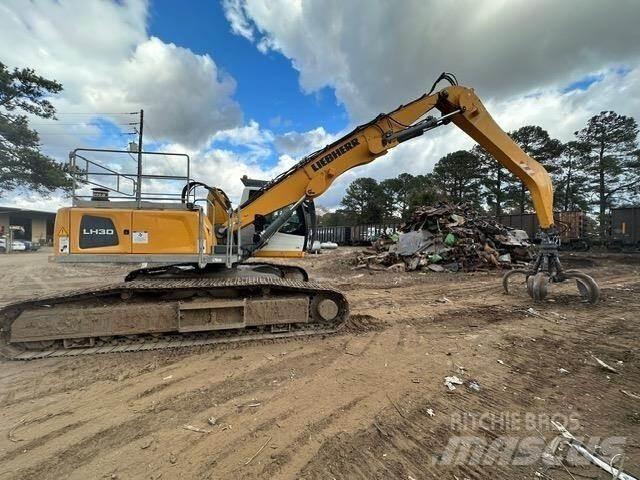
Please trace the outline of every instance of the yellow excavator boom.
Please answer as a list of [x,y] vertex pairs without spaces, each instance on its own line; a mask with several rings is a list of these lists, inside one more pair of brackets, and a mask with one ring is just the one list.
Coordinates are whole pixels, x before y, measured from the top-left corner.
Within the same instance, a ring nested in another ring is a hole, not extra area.
[[[544,230],[553,227],[553,190],[550,176],[541,164],[526,154],[495,122],[473,90],[464,86],[453,85],[431,94],[426,94],[407,105],[403,105],[388,114],[382,114],[372,121],[359,127],[335,142],[305,158],[299,163],[263,187],[259,195],[241,205],[241,227],[254,223],[256,215],[266,215],[297,202],[302,198],[314,198],[322,195],[340,175],[357,166],[367,164],[399,144],[440,125],[452,122],[465,132],[522,181],[530,192],[540,225]],[[435,108],[443,114],[439,119],[432,118],[419,119]]]

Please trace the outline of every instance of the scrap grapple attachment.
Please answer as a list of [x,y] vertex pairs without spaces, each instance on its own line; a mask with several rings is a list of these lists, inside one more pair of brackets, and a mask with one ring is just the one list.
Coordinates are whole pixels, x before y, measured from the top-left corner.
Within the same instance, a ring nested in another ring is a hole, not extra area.
[[547,297],[550,284],[557,284],[571,280],[575,280],[578,291],[583,301],[592,304],[598,303],[600,296],[600,290],[595,280],[588,274],[575,270],[564,270],[562,266],[558,255],[559,239],[554,230],[541,232],[541,241],[539,253],[528,268],[512,270],[503,275],[502,282],[505,293],[509,294],[509,281],[511,277],[522,275],[525,279],[526,290],[531,298],[536,301],[542,301]]

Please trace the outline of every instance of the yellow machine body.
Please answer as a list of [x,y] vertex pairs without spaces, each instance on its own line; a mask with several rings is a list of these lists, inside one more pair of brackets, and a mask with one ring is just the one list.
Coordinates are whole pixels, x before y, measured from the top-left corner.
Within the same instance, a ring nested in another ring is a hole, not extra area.
[[54,246],[56,254],[103,254],[112,255],[135,254],[143,255],[184,254],[197,255],[201,248],[208,252],[215,243],[210,220],[198,210],[124,209],[114,208],[64,207],[57,212],[54,230],[56,234]]

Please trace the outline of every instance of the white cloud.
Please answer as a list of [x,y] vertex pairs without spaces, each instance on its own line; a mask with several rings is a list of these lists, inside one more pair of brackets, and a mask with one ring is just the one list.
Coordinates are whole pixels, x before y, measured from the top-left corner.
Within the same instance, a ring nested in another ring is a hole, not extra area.
[[302,157],[310,154],[316,150],[325,146],[336,140],[342,136],[342,132],[337,134],[329,134],[323,127],[319,127],[306,132],[301,132],[291,131],[278,136],[274,140],[274,145],[279,152],[293,156],[297,156]]
[[454,3],[417,0],[402,3],[386,2],[323,0],[238,0],[224,3],[232,31],[258,43],[261,47],[280,52],[291,60],[293,65],[300,73],[300,84],[305,91],[312,92],[326,86],[335,88],[338,99],[344,103],[355,122],[360,122],[424,92],[439,73],[446,70],[456,73],[461,82],[475,87],[485,97],[506,97],[552,85],[563,85],[595,70],[637,61],[639,57],[640,31],[636,26],[640,14],[640,3],[632,1],[609,2],[605,5],[595,0],[554,1],[498,0],[483,2],[464,0]]
[[[474,87],[500,125],[508,131],[527,124],[541,125],[553,136],[565,141],[593,115],[609,109],[640,119],[640,31],[635,24],[640,15],[640,2],[615,2],[605,5],[594,0],[558,2],[547,0],[532,2],[525,0],[479,2],[466,0],[453,4],[437,1],[382,2],[323,0],[235,0],[232,13],[227,2],[223,4],[233,32],[255,43],[260,51],[277,51],[289,58],[298,71],[301,88],[310,94],[328,86],[335,89],[337,99],[345,106],[353,124],[369,121],[379,112],[388,111],[424,93],[441,70],[455,72],[461,84]],[[317,203],[331,207],[337,206],[347,184],[359,175],[380,179],[396,176],[399,172],[427,173],[442,155],[458,149],[471,147],[473,142],[451,125],[399,146],[387,155],[343,175]],[[563,88],[589,74],[602,78],[586,90],[563,93]],[[621,65],[632,69],[627,75],[619,73]]]
[[238,35],[240,35],[250,40],[254,40],[253,28],[248,18],[241,0],[222,0],[223,7],[225,12],[225,15],[229,21],[233,32]]
[[238,154],[244,163],[250,164],[264,161],[270,157],[272,152],[272,144],[274,137],[271,131],[261,129],[259,124],[252,119],[248,124],[238,127],[217,132],[212,138],[212,143],[225,142],[232,146],[241,147],[242,152]]
[[295,163],[295,159],[287,155],[281,155],[273,166],[266,168],[257,163],[248,164],[242,161],[234,151],[213,148],[205,152],[199,152],[194,155],[194,169],[193,174],[194,178],[223,189],[236,206],[239,202],[243,187],[240,178],[245,175],[251,178],[269,180],[291,167]]
[[10,199],[0,198],[0,203],[4,206],[10,205],[11,207],[36,210],[51,212],[55,212],[58,208],[69,204],[69,201],[64,194],[55,191],[52,195],[44,196],[30,191],[22,190],[18,190],[8,198]]
[[[142,0],[127,0],[122,2],[70,0],[36,0],[26,5],[22,0],[10,0],[0,5],[0,59],[11,67],[33,67],[41,75],[61,81],[65,90],[52,100],[60,112],[130,112],[144,108],[149,131],[160,140],[179,142],[191,146],[203,145],[217,131],[239,125],[242,117],[240,108],[233,98],[235,81],[219,69],[210,55],[198,55],[189,50],[147,35],[147,2]],[[71,138],[60,139],[48,134],[42,136],[45,146],[69,143]],[[89,120],[84,116],[60,116],[60,122]],[[115,115],[115,123],[136,119]],[[41,129],[48,132],[58,131],[59,126],[54,125]]]
[[[212,144],[207,148],[189,152],[192,160],[194,178],[208,184],[222,188],[236,204],[239,200],[243,187],[240,178],[244,175],[257,179],[270,180],[294,165],[303,154],[298,151],[309,153],[331,142],[333,137],[320,128],[304,132],[290,132],[277,136],[267,129],[262,129],[257,122],[251,121],[246,126],[219,132],[214,136]],[[243,151],[227,148],[218,142],[226,142],[232,146],[241,146]],[[171,151],[182,151],[183,146],[171,145]],[[289,143],[292,138],[296,139],[300,148]]]

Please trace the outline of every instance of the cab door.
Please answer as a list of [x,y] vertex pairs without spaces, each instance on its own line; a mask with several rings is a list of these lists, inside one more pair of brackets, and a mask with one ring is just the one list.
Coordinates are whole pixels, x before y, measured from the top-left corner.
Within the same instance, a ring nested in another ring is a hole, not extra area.
[[[305,202],[298,206],[295,212],[279,230],[279,231],[272,236],[267,244],[254,254],[259,257],[303,257],[306,249],[310,233],[315,222],[315,208],[312,201],[310,205]],[[277,218],[287,207],[286,207],[269,215],[265,216],[265,228]]]
[[73,254],[131,254],[131,229],[132,215],[131,210],[115,209],[82,208],[80,209],[71,209],[70,214],[71,243],[69,251]]

